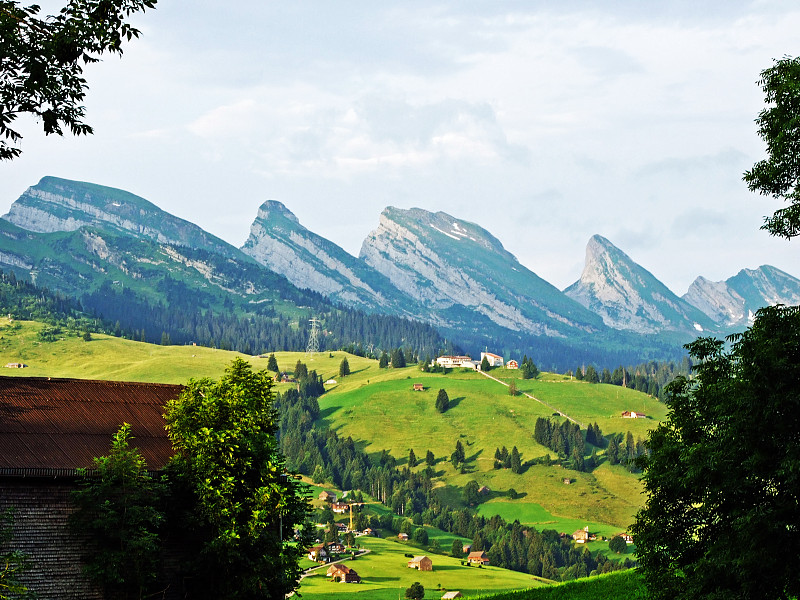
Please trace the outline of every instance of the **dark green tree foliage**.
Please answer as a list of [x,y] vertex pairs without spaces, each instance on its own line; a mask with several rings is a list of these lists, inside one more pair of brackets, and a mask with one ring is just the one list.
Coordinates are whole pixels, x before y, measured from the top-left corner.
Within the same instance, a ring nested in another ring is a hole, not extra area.
[[513,473],[518,474],[522,472],[522,468],[521,457],[519,452],[516,446],[513,446],[511,453],[510,462],[510,468]]
[[402,368],[406,367],[406,360],[405,355],[402,348],[395,348],[391,354],[391,366],[394,368]]
[[415,529],[412,536],[413,541],[421,545],[427,545],[429,540],[429,536],[427,531],[424,527],[420,527]]
[[76,533],[89,536],[93,542],[85,548],[85,572],[91,580],[102,587],[107,599],[140,599],[154,593],[161,559],[161,532],[164,516],[160,506],[166,485],[152,479],[147,473],[145,461],[138,449],[130,447],[131,433],[130,425],[124,423],[112,439],[109,455],[94,459],[95,474],[85,477],[80,486],[72,495],[76,510],[70,517],[70,525]]
[[347,357],[344,357],[341,362],[339,368],[339,376],[342,377],[348,376],[350,373],[350,368],[349,363]]
[[598,374],[593,365],[590,364],[586,369],[586,373],[584,379],[590,383],[599,383],[600,381]]
[[449,397],[445,389],[441,389],[438,391],[437,398],[435,404],[436,410],[441,413],[445,413],[449,406]]
[[13,539],[13,531],[14,513],[10,508],[0,513],[0,599],[13,598],[21,600],[27,599],[35,600],[36,594],[22,582],[23,575],[30,567],[29,557],[19,550],[8,549],[7,544]]
[[455,558],[462,558],[464,555],[463,548],[463,544],[462,540],[458,539],[454,539],[452,543],[451,550],[451,555]]
[[474,480],[470,480],[465,486],[463,490],[463,500],[466,505],[471,506],[478,504],[480,500],[479,488],[479,484]]
[[17,1],[0,0],[0,61],[2,76],[0,80],[0,160],[10,160],[20,155],[22,150],[7,143],[18,143],[23,136],[10,126],[22,112],[32,115],[43,125],[44,133],[62,135],[65,128],[75,135],[92,134],[92,128],[84,122],[85,108],[82,104],[88,86],[83,74],[83,65],[98,62],[100,56],[109,53],[122,55],[122,44],[140,35],[126,20],[133,14],[155,6],[156,0],[71,0],[57,15],[41,18],[38,5],[20,6]]
[[532,359],[524,355],[522,362],[520,365],[520,371],[523,379],[533,379],[537,377],[539,373],[539,371]]
[[518,389],[517,385],[515,380],[513,380],[509,383],[508,390],[508,394],[511,396],[517,396],[519,392]]
[[434,466],[436,462],[434,454],[431,450],[427,450],[426,457],[425,461],[427,466]]
[[408,461],[409,467],[415,467],[417,464],[417,459],[412,447],[409,452],[409,456]]
[[405,598],[412,600],[422,600],[425,594],[424,587],[418,582],[413,582],[411,586],[405,590]]
[[279,367],[274,353],[271,353],[268,358],[267,369],[272,372],[277,373],[279,372]]
[[753,168],[744,174],[744,179],[750,190],[787,202],[790,206],[776,210],[772,217],[766,217],[762,227],[773,235],[789,239],[800,234],[800,164],[797,159],[800,154],[800,58],[783,57],[769,68],[762,71],[759,83],[765,95],[766,108],[762,110],[756,120],[759,135],[766,142],[768,158],[755,164]]
[[618,554],[625,552],[627,548],[627,544],[624,539],[620,536],[614,536],[609,542],[609,550]]
[[800,517],[797,493],[800,485],[800,317],[800,307],[775,307],[758,310],[753,326],[741,335],[731,336],[732,348],[726,352],[724,342],[704,337],[686,346],[697,361],[695,381],[679,379],[670,385],[669,418],[651,432],[648,443],[651,456],[639,459],[648,498],[632,529],[650,594],[655,598],[699,599],[704,598],[782,599],[800,596],[800,537],[796,532]]
[[559,424],[542,417],[536,419],[534,430],[534,438],[536,442],[556,452],[562,460],[566,461],[564,465],[580,471],[585,470],[584,458],[585,448],[585,442],[579,426],[567,420]]
[[484,355],[481,361],[480,366],[481,371],[486,372],[490,372],[491,368],[488,358]]
[[454,452],[451,455],[451,461],[454,465],[463,463],[466,457],[465,452],[463,445],[460,440],[457,439]]
[[281,598],[295,588],[302,569],[297,565],[307,540],[297,543],[292,540],[292,530],[303,524],[309,509],[301,484],[287,474],[275,437],[278,427],[277,414],[273,405],[272,379],[264,372],[254,372],[246,361],[236,358],[219,381],[207,379],[191,380],[180,397],[168,404],[165,417],[169,436],[176,451],[175,470],[192,498],[189,517],[203,540],[194,570],[195,595],[210,598]]
[[386,351],[382,351],[379,361],[379,368],[387,368],[389,364],[389,357]]

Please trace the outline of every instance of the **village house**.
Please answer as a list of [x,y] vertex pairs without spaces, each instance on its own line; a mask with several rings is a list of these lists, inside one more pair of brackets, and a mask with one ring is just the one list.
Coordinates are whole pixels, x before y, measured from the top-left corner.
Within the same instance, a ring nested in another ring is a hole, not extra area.
[[478,490],[478,493],[482,495],[487,495],[491,493],[491,492],[490,488],[484,485],[485,486],[481,486]]
[[462,545],[462,551],[465,555],[470,553],[471,552],[472,544],[467,543]]
[[425,556],[416,556],[407,562],[407,567],[410,568],[416,569],[420,571],[433,571],[432,561],[429,557]]
[[632,535],[628,533],[618,533],[614,535],[620,537],[627,543],[625,544],[633,544],[634,542]]
[[321,562],[327,560],[328,556],[329,556],[324,544],[318,544],[309,548],[308,553],[308,559],[317,562]]
[[482,362],[485,357],[491,367],[500,367],[504,365],[504,361],[503,357],[492,353],[486,352],[481,352],[481,358],[480,362]]
[[354,569],[353,569],[341,564],[334,564],[329,567],[327,571],[327,576],[342,583],[361,583],[361,578]]
[[[23,584],[36,591],[40,598],[78,598],[93,600],[102,598],[102,591],[90,583],[83,572],[81,560],[87,540],[68,528],[68,516],[74,511],[71,496],[81,478],[78,468],[85,468],[89,477],[93,473],[94,457],[107,456],[112,438],[125,420],[131,425],[131,446],[138,448],[152,473],[162,472],[174,452],[165,431],[164,406],[182,392],[184,386],[174,385],[50,378],[0,377],[0,513],[12,508],[15,512],[13,535],[4,549],[19,551],[28,556],[30,568],[21,578]],[[169,591],[164,598],[180,598],[185,593],[182,576],[176,568],[166,569],[164,585]],[[177,558],[187,552],[186,540],[175,538],[167,550],[172,564],[178,565]]]
[[347,513],[350,509],[350,505],[346,503],[332,502],[331,507],[332,511],[336,514],[343,514]]
[[648,418],[646,417],[648,416],[643,413],[632,411],[626,411],[622,412],[622,418],[630,418],[634,419],[639,418]]
[[329,492],[325,490],[319,494],[318,499],[328,502],[337,502],[337,494],[333,492]]
[[345,552],[345,546],[338,542],[329,542],[328,545],[328,550],[329,554],[340,554]]
[[408,541],[409,537],[408,534],[404,533],[399,533],[397,537],[399,538],[397,539],[404,541]]
[[424,391],[424,385],[421,383],[414,383],[413,386],[413,391]]
[[576,531],[572,534],[572,538],[576,543],[581,544],[588,542],[590,539],[589,528],[587,525],[584,529],[580,529]]
[[519,369],[519,365],[517,361],[512,359],[513,360],[509,360],[506,364],[506,368],[509,369],[515,369],[513,370]]
[[362,535],[367,536],[374,536],[376,535],[375,530],[374,530],[371,528],[367,528],[363,530]]
[[446,356],[441,356],[436,359],[436,364],[444,368],[454,368],[459,367],[466,368],[477,369],[480,363],[478,361],[474,361],[468,356],[460,356],[444,355]]
[[489,565],[490,562],[484,551],[471,551],[467,557],[467,563],[472,564]]
[[26,364],[17,362],[10,362],[5,365],[5,368],[26,368],[27,366]]

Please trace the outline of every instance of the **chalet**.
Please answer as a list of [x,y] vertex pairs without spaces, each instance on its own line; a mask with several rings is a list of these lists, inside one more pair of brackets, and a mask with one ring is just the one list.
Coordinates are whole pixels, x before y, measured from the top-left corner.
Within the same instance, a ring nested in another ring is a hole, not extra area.
[[342,583],[360,583],[361,579],[355,570],[341,564],[334,564],[329,567],[327,571],[327,576],[337,580]]
[[319,494],[318,499],[328,502],[337,502],[337,494],[333,492],[329,492],[324,490]]
[[478,493],[482,495],[488,495],[491,491],[489,487],[485,486],[481,486],[478,490]]
[[464,544],[462,547],[462,552],[465,554],[469,554],[471,551],[472,545],[470,544]]
[[432,561],[429,557],[425,556],[415,556],[407,563],[407,567],[410,568],[416,569],[420,571],[433,571]]
[[475,362],[468,356],[459,356],[445,355],[437,358],[435,363],[444,368],[452,368],[466,366],[470,368],[475,368]]
[[449,591],[444,594],[441,598],[443,599],[441,600],[451,600],[457,598],[462,598],[463,594],[459,591]]
[[424,385],[421,383],[414,383],[413,386],[413,391],[424,391]]
[[519,365],[517,361],[512,359],[508,361],[505,365],[507,369],[515,369],[513,370],[519,369]]
[[581,544],[588,542],[590,539],[589,527],[587,525],[584,529],[579,529],[572,534],[573,541],[574,539],[576,543]]
[[367,536],[375,536],[376,534],[375,530],[374,530],[371,528],[367,528],[363,530],[362,535]]
[[27,366],[26,364],[17,362],[10,362],[5,365],[5,368],[26,368]]
[[346,503],[332,502],[331,507],[332,511],[336,514],[343,514],[347,513],[350,509],[350,505]]
[[328,550],[329,554],[340,554],[345,552],[345,546],[338,542],[330,542],[328,545]]
[[313,561],[318,562],[327,560],[328,556],[328,552],[325,548],[325,544],[319,544],[312,547],[308,549],[308,558]]
[[[79,468],[86,468],[89,476],[93,473],[94,457],[108,455],[111,439],[125,421],[131,425],[131,445],[137,447],[152,472],[161,472],[174,453],[165,431],[164,406],[182,392],[183,386],[173,385],[49,378],[0,377],[0,512],[15,508],[13,536],[4,547],[5,551],[20,551],[28,556],[30,568],[20,579],[41,598],[77,598],[97,600],[103,597],[101,590],[91,584],[83,573],[81,559],[85,552],[86,539],[74,533],[68,526],[69,515],[74,511],[71,495],[80,480]],[[181,575],[176,568],[166,567],[164,587],[170,590],[164,598],[182,598],[185,591]],[[188,553],[186,540],[175,539],[175,546],[164,549],[170,554],[169,563],[177,565],[179,557]]]
[[628,533],[618,533],[614,535],[620,537],[627,543],[625,544],[633,544],[634,542],[632,535]]
[[408,534],[404,533],[399,533],[397,537],[399,538],[397,539],[404,541],[408,541],[409,537]]
[[470,564],[474,564],[489,565],[490,562],[484,551],[471,551],[467,557],[467,562]]
[[622,418],[630,418],[634,419],[639,418],[647,418],[647,415],[644,414],[639,412],[631,411],[625,411],[623,412],[622,413]]
[[343,522],[336,522],[336,526],[338,531],[341,533],[346,533],[349,529],[347,524]]

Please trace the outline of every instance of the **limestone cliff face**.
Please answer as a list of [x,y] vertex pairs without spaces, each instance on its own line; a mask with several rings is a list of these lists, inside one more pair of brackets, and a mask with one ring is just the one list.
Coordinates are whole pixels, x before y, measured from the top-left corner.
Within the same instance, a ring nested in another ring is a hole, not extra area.
[[743,269],[736,275],[724,281],[715,282],[699,277],[693,282],[683,298],[689,303],[701,310],[717,323],[724,327],[739,328],[752,324],[755,313],[759,308],[780,304],[789,305],[800,305],[800,280],[772,266],[764,265],[755,270]]
[[442,212],[432,213],[417,208],[405,210],[389,207],[381,215],[378,228],[369,234],[362,245],[359,257],[389,279],[393,285],[428,308],[444,323],[453,324],[456,314],[460,320],[469,320],[469,313],[477,313],[500,327],[532,334],[561,337],[576,331],[586,333],[602,326],[597,319],[519,263],[513,255],[506,251],[498,240],[478,225],[457,219]]
[[610,327],[645,334],[657,333],[663,331],[677,331],[697,334],[714,328],[714,323],[703,313],[674,294],[660,281],[602,236],[594,235],[587,244],[585,266],[580,279],[565,290],[566,294],[602,317],[604,322]]
[[35,186],[30,187],[22,196],[13,203],[8,213],[1,218],[28,231],[39,233],[50,233],[62,231],[74,231],[82,227],[96,227],[107,230],[115,230],[163,243],[176,244],[205,249],[233,257],[235,251],[233,247],[191,223],[167,213],[146,200],[124,191],[99,185],[50,177],[45,177]]
[[263,265],[284,276],[297,287],[311,289],[349,306],[393,314],[414,314],[416,307],[412,301],[399,291],[382,275],[335,244],[303,227],[294,214],[279,202],[271,200],[262,204],[250,229],[250,234],[241,250]]

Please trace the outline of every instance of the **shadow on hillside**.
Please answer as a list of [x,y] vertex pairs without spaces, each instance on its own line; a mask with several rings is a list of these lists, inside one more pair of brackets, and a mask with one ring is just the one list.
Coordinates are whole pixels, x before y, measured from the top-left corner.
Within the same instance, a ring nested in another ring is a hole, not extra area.
[[332,407],[334,406],[323,409],[321,409],[319,414],[319,418],[321,419],[325,419],[335,412],[338,408],[337,407]]
[[461,401],[465,399],[465,397],[458,397],[450,399],[449,398],[448,409],[446,410],[449,410],[456,407],[460,404]]
[[399,581],[401,579],[398,577],[379,577],[369,576],[367,579],[370,583],[373,582]]

